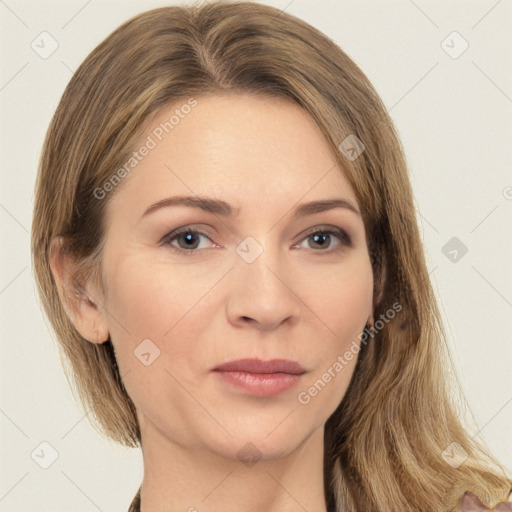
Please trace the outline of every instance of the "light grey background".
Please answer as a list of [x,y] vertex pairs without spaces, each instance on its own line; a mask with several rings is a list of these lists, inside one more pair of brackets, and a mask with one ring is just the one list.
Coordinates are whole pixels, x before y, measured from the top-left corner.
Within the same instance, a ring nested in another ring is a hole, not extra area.
[[[300,17],[329,35],[356,61],[377,88],[398,127],[409,162],[429,268],[443,312],[453,358],[482,436],[495,455],[512,471],[512,340],[512,276],[511,265],[512,185],[510,136],[512,125],[512,5],[510,1],[339,1],[274,0],[265,2]],[[33,282],[29,246],[34,181],[44,134],[64,89],[73,72],[93,48],[124,21],[142,11],[172,3],[155,1],[28,1],[0,0],[1,46],[0,104],[1,108],[1,159],[0,224],[2,233],[0,283],[2,351],[1,365],[2,387],[0,406],[1,450],[0,509],[5,512],[38,511],[88,511],[126,510],[143,477],[140,451],[108,444],[89,424],[83,411],[74,403],[60,364],[57,350],[43,318]],[[58,459],[47,469],[42,469],[30,455],[45,440],[58,452]],[[30,46],[44,30],[50,33],[60,47],[44,60]],[[453,263],[453,248],[442,249],[455,236],[468,248],[468,252]],[[460,55],[466,40],[470,47]]]

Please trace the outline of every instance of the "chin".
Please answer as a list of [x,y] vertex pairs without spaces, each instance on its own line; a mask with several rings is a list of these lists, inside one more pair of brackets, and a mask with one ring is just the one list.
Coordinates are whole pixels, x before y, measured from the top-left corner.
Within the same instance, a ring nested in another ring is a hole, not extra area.
[[209,441],[210,449],[229,459],[238,460],[245,463],[250,466],[252,461],[265,460],[275,460],[285,458],[302,444],[309,435],[289,428],[278,427],[272,433],[272,429],[253,428],[241,429],[237,431],[229,430],[233,437],[223,436],[215,440],[211,439]]

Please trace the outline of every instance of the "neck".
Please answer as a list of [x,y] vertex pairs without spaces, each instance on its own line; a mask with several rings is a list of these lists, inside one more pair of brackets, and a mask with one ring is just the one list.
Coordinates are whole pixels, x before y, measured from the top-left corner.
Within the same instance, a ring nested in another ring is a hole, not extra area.
[[221,510],[225,512],[302,512],[308,510],[326,512],[323,475],[324,427],[320,427],[299,446],[285,457],[249,462],[245,456],[244,462],[225,457],[208,449],[176,444],[146,423],[147,432],[143,433],[142,447],[144,464],[144,476],[141,489],[141,512],[164,512],[175,511],[198,512],[211,512]]

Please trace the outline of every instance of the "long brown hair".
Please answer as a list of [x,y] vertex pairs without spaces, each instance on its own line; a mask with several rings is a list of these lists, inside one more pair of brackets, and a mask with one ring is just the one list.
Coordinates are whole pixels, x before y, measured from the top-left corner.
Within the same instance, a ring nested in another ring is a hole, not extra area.
[[[56,334],[68,379],[73,380],[84,408],[91,411],[100,432],[124,446],[139,447],[141,439],[134,406],[124,388],[110,340],[102,344],[90,343],[78,333],[62,305],[73,297],[60,291],[48,265],[55,239],[60,239],[79,264],[75,278],[77,291],[88,278],[101,282],[99,273],[107,203],[123,183],[98,200],[98,191],[127,160],[150,117],[168,103],[218,93],[271,95],[297,103],[312,116],[324,134],[354,190],[362,208],[376,285],[376,319],[397,301],[403,308],[394,320],[387,322],[361,349],[351,383],[339,407],[325,425],[324,483],[328,506],[349,511],[452,511],[464,490],[471,490],[489,504],[504,499],[511,486],[510,477],[484,444],[473,437],[461,422],[468,407],[453,368],[425,262],[403,150],[390,116],[368,79],[352,60],[326,36],[300,19],[271,7],[254,3],[221,1],[198,6],[160,8],[143,13],[124,23],[94,49],[74,74],[61,99],[46,136],[37,179],[31,241],[36,282],[47,315]],[[362,141],[365,150],[356,158],[348,158],[339,145],[351,135]],[[468,457],[459,465],[447,463],[446,452],[455,449]]]

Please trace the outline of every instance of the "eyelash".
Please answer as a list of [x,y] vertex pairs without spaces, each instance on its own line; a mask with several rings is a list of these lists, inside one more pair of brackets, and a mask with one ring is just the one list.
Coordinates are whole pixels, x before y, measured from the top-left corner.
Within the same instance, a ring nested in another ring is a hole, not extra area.
[[[329,254],[342,250],[346,247],[352,247],[352,242],[350,237],[343,229],[333,228],[325,229],[319,228],[307,233],[300,241],[301,242],[315,235],[333,235],[339,240],[340,244],[336,249],[310,249],[313,251],[320,254],[318,255]],[[208,235],[200,230],[195,229],[185,226],[169,233],[162,238],[160,244],[167,246],[179,253],[185,255],[191,255],[200,251],[200,249],[185,250],[171,245],[172,242],[178,238],[181,234],[186,233],[205,236],[206,238],[211,239]]]

